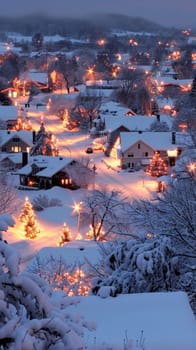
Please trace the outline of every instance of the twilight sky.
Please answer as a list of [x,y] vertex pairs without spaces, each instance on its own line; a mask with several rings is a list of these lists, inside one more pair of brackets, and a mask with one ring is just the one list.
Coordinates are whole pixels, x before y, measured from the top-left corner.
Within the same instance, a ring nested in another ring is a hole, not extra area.
[[1,3],[0,15],[9,15],[14,16],[35,13],[41,13],[58,16],[83,16],[86,14],[105,13],[103,12],[112,13],[117,13],[146,18],[166,26],[183,27],[196,27],[196,0],[16,0],[6,0]]

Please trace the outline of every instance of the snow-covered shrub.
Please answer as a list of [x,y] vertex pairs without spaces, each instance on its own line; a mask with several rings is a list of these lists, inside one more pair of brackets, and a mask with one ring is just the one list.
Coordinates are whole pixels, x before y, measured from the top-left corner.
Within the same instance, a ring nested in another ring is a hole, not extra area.
[[63,256],[56,256],[52,254],[43,256],[38,254],[35,258],[27,268],[26,270],[31,273],[35,274],[47,281],[51,287],[52,290],[61,290],[69,296],[86,295],[88,294],[91,286],[91,279],[86,271],[87,269],[84,263],[80,263],[68,264],[64,258],[63,260]]
[[180,268],[183,278],[179,278],[178,282],[175,286],[176,289],[185,291],[188,293],[190,302],[194,312],[196,313],[196,272],[195,268],[196,264],[196,184],[196,178],[190,172],[187,166],[182,167],[178,167],[165,191],[157,196],[154,201],[144,200],[135,200],[131,203],[128,211],[130,220],[135,227],[140,233],[141,229],[145,234],[149,233],[153,236],[162,236],[169,237],[178,257]]
[[196,179],[187,175],[185,178],[176,178],[170,183],[165,192],[158,195],[153,201],[145,200],[135,200],[130,204],[129,213],[130,219],[135,226],[139,228],[140,231],[145,229],[145,233],[149,232],[155,235],[164,235],[169,236],[179,255],[183,255],[188,258],[189,257],[196,261],[196,255],[195,251],[196,243]]
[[77,301],[67,298],[51,291],[47,283],[39,277],[29,273],[20,273],[19,268],[20,258],[14,249],[3,241],[0,241],[0,341],[1,349],[16,350],[34,349],[41,350],[49,349],[54,350],[77,350],[83,348],[82,333],[84,327],[90,327],[83,319],[83,317],[78,317],[70,316],[67,312],[67,306]]
[[32,201],[32,202],[34,210],[39,211],[41,211],[45,209],[46,208],[51,207],[62,206],[62,201],[58,198],[49,198],[45,195],[38,194],[40,195],[36,196]]
[[[101,263],[102,268],[96,268],[96,271],[101,271],[100,276],[93,277],[92,284],[92,293],[102,295],[103,287],[104,286],[110,287],[111,292],[110,295],[113,296],[120,294],[150,292],[165,291],[172,290],[176,282],[178,272],[177,267],[177,259],[175,256],[175,252],[172,247],[169,239],[164,237],[147,239],[143,242],[137,240],[121,241],[111,242],[108,246],[109,248],[103,250],[103,259]],[[104,272],[105,276],[103,276],[103,268]]]

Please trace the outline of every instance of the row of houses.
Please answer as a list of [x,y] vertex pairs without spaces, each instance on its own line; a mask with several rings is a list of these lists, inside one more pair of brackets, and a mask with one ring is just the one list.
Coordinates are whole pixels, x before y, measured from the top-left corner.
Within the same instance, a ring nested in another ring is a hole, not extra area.
[[130,116],[126,115],[120,116],[111,115],[108,110],[108,113],[101,114],[98,119],[94,120],[94,125],[92,131],[95,134],[107,134],[107,140],[105,144],[105,156],[119,159],[119,166],[123,169],[129,168],[136,169],[145,168],[151,161],[155,152],[159,152],[161,156],[171,167],[175,165],[176,160],[185,148],[192,146],[192,141],[191,136],[184,132],[166,131],[150,131],[152,123],[164,123],[168,126],[168,130],[170,130],[172,124],[171,117],[167,115],[151,116],[152,117],[144,116]]
[[[46,189],[55,186],[59,186],[74,189],[81,187],[86,187],[94,182],[94,170],[88,168],[75,159],[64,157],[40,156],[29,156],[28,150],[33,143],[31,139],[25,141],[24,134],[28,134],[32,136],[30,132],[12,132],[0,131],[0,137],[5,134],[7,142],[0,143],[1,153],[0,162],[1,168],[17,172],[19,176],[21,188],[25,187],[42,188]],[[120,132],[118,137],[112,148],[110,156],[119,160],[119,164],[122,169],[144,169],[151,161],[156,151],[159,152],[163,159],[165,159],[170,167],[174,166],[176,161],[181,153],[187,146],[190,141],[189,136],[183,133],[167,132],[134,132],[127,131],[125,132]]]
[[[119,166],[123,169],[144,169],[151,161],[155,152],[159,152],[162,157],[171,167],[175,165],[176,160],[184,149],[191,145],[191,139],[188,134],[180,132],[159,132],[149,131],[152,123],[157,122],[164,122],[168,124],[168,128],[171,129],[171,121],[170,117],[165,115],[148,117],[148,116],[129,115],[125,110],[115,116],[113,105],[111,114],[106,110],[94,121],[93,132],[107,135],[104,151],[106,157],[113,157],[119,161]],[[56,185],[65,187],[74,188],[83,186],[87,186],[87,182],[93,182],[93,172],[81,164],[75,159],[60,157],[51,157],[39,158],[45,156],[29,157],[30,152],[35,143],[35,132],[20,130],[21,131],[0,130],[0,164],[2,168],[13,171],[18,171],[21,186],[33,186],[37,188],[48,188]],[[77,172],[81,176],[76,176]]]
[[36,157],[30,156],[30,151],[34,144],[34,139],[35,137],[34,132],[20,131],[0,130],[0,170],[5,171],[12,171],[19,175],[20,188],[26,188],[26,187],[38,189],[42,188],[47,189],[57,185],[65,188],[74,189],[81,187],[86,187],[94,182],[94,171],[73,158],[65,157],[60,157],[37,155]]

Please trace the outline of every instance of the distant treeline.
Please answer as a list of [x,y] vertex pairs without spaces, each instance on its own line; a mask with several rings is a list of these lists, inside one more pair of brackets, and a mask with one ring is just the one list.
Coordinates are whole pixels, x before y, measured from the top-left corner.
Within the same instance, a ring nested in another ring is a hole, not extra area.
[[0,17],[0,33],[13,32],[17,32],[26,35],[31,35],[38,31],[44,35],[52,35],[56,34],[64,36],[68,35],[77,36],[89,36],[97,37],[112,30],[119,30],[139,32],[161,33],[162,35],[177,31],[176,29],[168,28],[161,26],[158,24],[147,20],[143,18],[139,18],[122,15],[110,14],[101,15],[95,14],[85,18],[53,18],[38,14],[39,15],[34,15],[22,17]]

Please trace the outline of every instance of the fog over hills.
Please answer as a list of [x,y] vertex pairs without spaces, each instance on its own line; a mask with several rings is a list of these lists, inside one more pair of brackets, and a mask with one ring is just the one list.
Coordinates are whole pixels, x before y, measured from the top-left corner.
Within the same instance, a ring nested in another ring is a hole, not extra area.
[[35,31],[39,31],[46,35],[56,34],[63,35],[71,34],[72,35],[76,35],[80,34],[83,35],[91,33],[102,33],[114,30],[121,30],[139,32],[145,32],[165,34],[169,32],[174,32],[175,28],[164,27],[156,23],[140,17],[132,17],[124,15],[111,14],[99,15],[98,14],[80,18],[67,17],[61,18],[52,18],[39,14],[29,16],[12,18],[4,17],[0,17],[0,31],[8,32],[15,31],[27,35],[32,35]]

